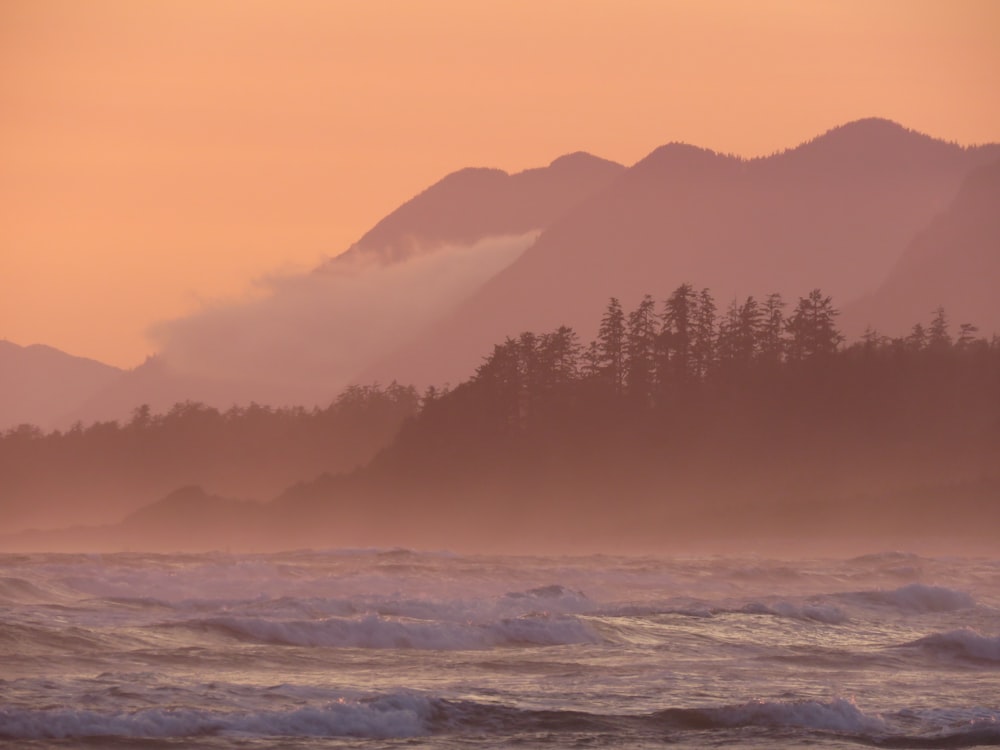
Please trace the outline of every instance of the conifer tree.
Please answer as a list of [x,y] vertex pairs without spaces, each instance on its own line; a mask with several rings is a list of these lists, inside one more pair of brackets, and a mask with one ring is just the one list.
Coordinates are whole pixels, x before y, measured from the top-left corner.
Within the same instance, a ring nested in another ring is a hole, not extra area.
[[928,340],[927,344],[929,348],[937,350],[945,349],[951,346],[952,341],[949,332],[949,326],[946,314],[944,308],[939,306],[934,312],[934,316],[928,330]]
[[687,385],[693,378],[692,355],[693,336],[697,306],[697,297],[691,284],[685,283],[675,289],[665,302],[661,330],[658,336],[656,361],[657,381],[662,388]]
[[711,294],[707,288],[703,288],[698,296],[694,324],[693,337],[691,350],[692,370],[696,378],[703,379],[707,376],[714,364],[716,356],[716,304]]
[[780,362],[784,354],[785,342],[784,337],[785,325],[783,310],[786,304],[779,293],[771,293],[764,304],[761,320],[758,347],[760,361],[772,365]]
[[606,384],[614,395],[620,395],[624,390],[626,333],[625,324],[625,316],[619,300],[613,296],[609,302],[601,321],[597,338],[588,349],[587,364],[589,373]]
[[628,315],[627,345],[626,350],[627,356],[625,385],[627,394],[638,403],[647,404],[651,398],[655,372],[655,361],[658,321],[655,309],[655,302],[651,296],[647,294],[643,298],[636,309]]
[[840,313],[833,306],[831,297],[823,295],[819,289],[815,289],[806,297],[800,298],[795,310],[786,325],[790,338],[788,344],[788,355],[793,360],[804,360],[833,355],[843,338],[835,326],[834,319]]

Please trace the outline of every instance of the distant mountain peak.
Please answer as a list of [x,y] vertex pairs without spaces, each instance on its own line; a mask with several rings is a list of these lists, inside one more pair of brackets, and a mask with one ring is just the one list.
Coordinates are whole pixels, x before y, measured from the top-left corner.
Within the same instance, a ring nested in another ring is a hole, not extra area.
[[477,183],[481,184],[500,181],[510,176],[507,172],[499,168],[481,167],[465,167],[448,174],[430,187],[424,190],[423,193],[446,186],[454,187],[460,184]]
[[930,151],[943,156],[945,153],[963,150],[958,145],[937,139],[884,118],[872,117],[857,120],[835,127],[787,152],[827,152],[838,156],[849,156],[868,159],[876,156],[881,162],[887,159],[912,160],[926,157]]
[[739,159],[707,149],[680,142],[671,142],[657,148],[631,168],[630,173],[643,176],[667,174],[691,176],[709,174],[717,171],[720,167],[727,168],[740,163]]
[[557,157],[549,165],[549,169],[562,170],[574,170],[583,168],[587,169],[597,167],[611,167],[619,170],[622,166],[615,162],[595,156],[585,151],[577,151]]
[[872,116],[851,121],[835,127],[827,132],[842,131],[860,131],[894,133],[912,133],[916,132],[894,121],[887,118]]

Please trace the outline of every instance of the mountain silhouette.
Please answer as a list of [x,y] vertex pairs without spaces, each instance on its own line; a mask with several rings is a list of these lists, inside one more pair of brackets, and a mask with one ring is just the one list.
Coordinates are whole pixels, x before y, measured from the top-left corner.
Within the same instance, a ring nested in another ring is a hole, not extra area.
[[74,410],[69,420],[125,419],[137,405],[145,403],[162,412],[178,401],[196,400],[221,408],[253,401],[278,405],[324,405],[363,370],[398,347],[400,341],[468,295],[567,210],[615,178],[625,167],[584,153],[574,153],[556,159],[549,166],[510,174],[498,169],[469,168],[452,173],[391,212],[347,250],[304,276],[279,280],[268,300],[175,324],[162,351]]
[[148,405],[154,413],[167,412],[174,404],[190,400],[194,400],[224,408],[237,403],[248,403],[261,393],[261,386],[249,375],[242,379],[222,379],[186,374],[172,367],[159,356],[150,356],[143,364],[130,370],[118,371],[115,377],[56,415],[55,426],[63,427],[79,421],[85,424],[106,420],[127,420],[137,406]]
[[467,245],[485,237],[521,234],[546,227],[568,210],[604,186],[625,169],[622,165],[581,152],[560,156],[547,167],[530,169],[514,174],[491,168],[466,168],[448,175],[386,216],[345,252],[331,259],[317,270],[322,271],[359,258],[376,258],[387,263],[403,261],[424,250],[447,245]]
[[927,321],[938,307],[944,307],[954,333],[958,323],[975,324],[986,337],[1000,332],[1000,173],[1000,159],[976,170],[966,179],[954,201],[914,238],[884,283],[876,290],[845,310],[844,326],[856,332],[867,326],[875,327],[884,334],[896,336],[905,335],[914,321]]
[[[174,325],[160,355],[117,378],[20,411],[15,420],[48,421],[56,405],[68,420],[125,419],[139,403],[161,410],[188,398],[225,408],[234,403],[324,403],[349,382],[455,383],[470,375],[494,343],[526,330],[547,331],[565,323],[591,339],[598,323],[594,313],[613,295],[631,308],[645,292],[665,293],[683,282],[713,289],[720,306],[750,294],[782,293],[791,305],[797,296],[819,286],[843,308],[888,333],[898,320],[912,325],[916,309],[893,309],[913,297],[913,305],[953,308],[952,319],[990,326],[989,301],[961,307],[990,293],[970,291],[998,277],[971,250],[990,219],[988,189],[980,199],[955,197],[969,173],[1000,159],[1000,144],[961,148],[882,119],[868,118],[837,127],[797,147],[765,157],[744,159],[680,143],[663,145],[629,168],[580,152],[558,158],[548,166],[512,174],[496,169],[463,169],[449,175],[395,209],[345,251],[306,275],[277,283],[269,301],[242,309],[219,307]],[[927,293],[892,291],[916,284],[923,257],[943,258],[945,245],[966,247],[949,266],[924,274]],[[932,287],[946,278],[948,295]]]
[[913,236],[952,200],[966,174],[1000,155],[1000,145],[965,148],[918,133],[886,120],[866,119],[841,126],[798,147],[769,157],[745,160],[682,144],[661,146],[569,212],[542,233],[534,245],[482,287],[477,294],[419,338],[366,373],[369,379],[399,378],[421,384],[462,380],[472,372],[493,343],[526,330],[545,331],[566,323],[590,339],[598,325],[593,312],[612,295],[629,307],[651,289],[669,290],[686,281],[715,290],[720,303],[766,290],[781,292],[791,302],[806,290],[822,286],[841,306],[876,288],[887,276]]
[[123,371],[92,359],[74,356],[45,345],[20,346],[5,340],[0,340],[0,430],[8,429],[25,422],[45,428],[53,426],[69,411],[119,378]]

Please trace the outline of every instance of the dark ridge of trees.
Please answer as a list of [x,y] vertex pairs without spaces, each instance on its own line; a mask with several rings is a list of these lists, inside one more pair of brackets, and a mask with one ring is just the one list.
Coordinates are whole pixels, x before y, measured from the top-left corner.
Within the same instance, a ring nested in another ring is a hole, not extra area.
[[[495,346],[473,377],[443,396],[425,400],[421,414],[405,423],[398,438],[364,470],[355,494],[378,484],[390,506],[409,496],[424,513],[438,512],[445,518],[475,510],[498,529],[544,516],[546,523],[591,524],[590,533],[632,514],[634,523],[696,525],[714,517],[740,519],[750,525],[797,518],[800,524],[846,524],[840,512],[879,519],[882,527],[907,528],[943,512],[913,488],[937,487],[938,502],[956,482],[981,487],[978,508],[1000,518],[1000,469],[1000,339],[986,340],[968,323],[952,338],[945,311],[937,310],[908,337],[890,339],[872,331],[848,346],[836,326],[837,308],[819,289],[788,305],[778,294],[732,301],[720,316],[711,294],[684,283],[659,305],[647,295],[629,312],[613,297],[603,314],[596,339],[584,347],[568,327],[549,334],[524,333]],[[299,508],[336,507],[347,491],[342,487],[299,494]]]
[[[904,405],[917,421],[937,400],[978,400],[983,413],[1000,408],[1000,339],[977,338],[975,325],[962,324],[959,338],[952,340],[945,311],[939,308],[926,328],[918,322],[908,337],[891,339],[869,330],[861,340],[847,346],[835,323],[838,312],[830,298],[817,289],[800,298],[786,316],[787,303],[776,293],[759,302],[754,296],[732,301],[720,317],[710,292],[684,283],[666,298],[659,313],[653,298],[647,295],[627,314],[616,297],[609,301],[595,339],[585,348],[567,326],[546,334],[527,332],[495,346],[471,379],[445,396],[426,400],[422,414],[406,428],[434,445],[441,434],[456,431],[474,440],[485,435],[521,435],[540,430],[560,431],[564,420],[596,424],[605,417],[622,422],[646,421],[669,431],[673,420],[707,414],[706,410],[737,406],[791,418],[799,408],[811,413],[828,410],[827,418],[839,421],[865,417],[856,411],[909,399]],[[942,380],[959,376],[965,396],[945,391]]]
[[45,433],[32,425],[21,425],[0,435],[0,529],[29,525],[63,525],[110,521],[183,485],[203,485],[223,495],[268,499],[294,482],[326,472],[349,471],[366,463],[395,436],[402,422],[417,412],[420,399],[414,388],[395,384],[347,387],[327,408],[274,408],[254,403],[222,411],[198,402],[180,402],[165,413],[153,414],[147,405],[136,407],[128,423],[99,422],[86,426],[79,423],[68,430]]
[[[717,529],[733,534],[819,527],[854,532],[857,528],[924,529],[962,522],[981,530],[1000,517],[1000,338],[984,339],[972,323],[954,326],[943,309],[934,310],[905,337],[887,338],[872,330],[848,345],[836,327],[838,310],[818,288],[791,304],[777,294],[733,300],[721,311],[709,290],[683,284],[659,302],[648,294],[630,311],[613,297],[603,312],[595,341],[585,344],[565,325],[549,333],[526,332],[495,345],[471,378],[452,389],[430,388],[420,397],[412,387],[350,387],[327,410],[273,409],[257,405],[224,411],[186,402],[159,416],[140,406],[127,424],[101,423],[47,435],[26,426],[0,436],[4,513],[29,510],[33,502],[115,509],[106,498],[123,497],[123,512],[183,485],[199,484],[218,494],[267,498],[298,481],[272,504],[266,544],[450,544],[448,534],[488,530],[491,539],[518,538],[526,526],[590,535]],[[954,493],[971,511],[940,507]]]

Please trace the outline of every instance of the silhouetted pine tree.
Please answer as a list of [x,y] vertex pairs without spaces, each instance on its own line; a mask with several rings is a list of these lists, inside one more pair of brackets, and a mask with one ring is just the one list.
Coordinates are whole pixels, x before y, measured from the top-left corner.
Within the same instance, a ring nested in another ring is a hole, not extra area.
[[588,374],[605,385],[613,395],[618,396],[624,392],[626,352],[626,336],[625,316],[618,298],[612,297],[601,320],[597,338],[589,347],[586,358]]
[[708,288],[703,288],[698,296],[694,319],[691,352],[691,367],[694,377],[700,380],[708,376],[716,361],[716,339],[717,335],[716,304]]
[[656,361],[656,346],[659,324],[655,309],[655,302],[651,296],[647,294],[643,298],[636,309],[628,315],[626,376],[625,383],[626,392],[630,400],[637,405],[648,406],[651,402],[654,384]]
[[819,289],[814,289],[808,296],[800,299],[786,325],[789,334],[788,355],[791,360],[798,361],[830,356],[836,351],[843,338],[836,328],[834,321],[839,312],[833,306],[831,297],[823,295]]
[[785,325],[783,310],[786,304],[779,293],[771,293],[765,302],[762,313],[758,347],[760,360],[767,365],[773,365],[778,363],[783,359],[785,348]]
[[685,283],[675,289],[665,301],[661,329],[657,338],[656,361],[656,377],[661,397],[667,396],[671,392],[690,386],[696,375],[692,360],[693,337],[698,307],[697,296],[691,284]]
[[927,344],[928,348],[938,351],[950,347],[952,342],[949,332],[949,326],[946,314],[943,307],[938,307],[934,312],[934,316],[928,330],[928,339]]

